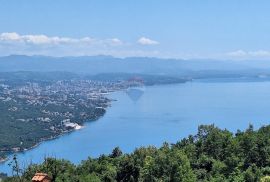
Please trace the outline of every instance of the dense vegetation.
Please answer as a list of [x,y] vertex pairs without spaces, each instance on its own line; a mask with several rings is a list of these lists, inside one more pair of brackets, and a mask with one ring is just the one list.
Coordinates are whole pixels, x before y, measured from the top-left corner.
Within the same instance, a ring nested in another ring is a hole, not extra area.
[[123,154],[117,146],[110,155],[102,155],[98,158],[89,158],[77,166],[65,160],[60,160],[51,158],[47,158],[43,164],[30,166],[26,170],[21,171],[15,160],[13,164],[14,174],[19,174],[5,180],[6,182],[19,180],[24,181],[30,181],[31,177],[37,172],[44,172],[49,174],[53,179],[53,181],[87,182],[110,181],[143,181],[147,182],[156,181],[171,181],[179,182],[183,181],[187,182],[198,181],[233,181],[237,182],[244,181],[252,182],[259,181],[269,181],[270,169],[270,126],[264,126],[255,131],[251,125],[246,131],[238,131],[234,134],[226,130],[219,129],[213,125],[204,125],[199,126],[197,134],[183,139],[175,144],[164,143],[162,147],[158,148],[149,146],[136,149],[132,154]]
[[[95,100],[90,100],[86,98],[85,93],[71,90],[65,91],[56,91],[52,89],[48,91],[44,88],[48,86],[52,87],[52,85],[43,85],[45,82],[34,82],[40,85],[36,90],[38,91],[33,91],[31,84],[29,82],[22,84],[18,84],[16,80],[5,80],[4,83],[0,80],[0,162],[5,156],[5,155],[11,151],[22,151],[34,146],[40,142],[47,139],[51,139],[60,135],[66,132],[72,131],[74,128],[66,126],[62,122],[66,120],[82,125],[87,120],[94,121],[105,114],[105,109],[109,103],[109,99],[102,97]],[[105,108],[95,108],[101,106]],[[65,99],[62,97],[64,96],[68,97]],[[20,91],[24,89],[27,91]]]

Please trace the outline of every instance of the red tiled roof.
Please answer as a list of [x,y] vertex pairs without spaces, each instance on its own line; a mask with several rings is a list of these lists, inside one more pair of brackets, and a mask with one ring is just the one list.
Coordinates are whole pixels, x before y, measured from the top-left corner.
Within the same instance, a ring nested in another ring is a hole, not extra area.
[[34,177],[33,176],[32,181],[41,181],[45,179],[45,178],[49,178],[49,176],[45,173],[36,173]]

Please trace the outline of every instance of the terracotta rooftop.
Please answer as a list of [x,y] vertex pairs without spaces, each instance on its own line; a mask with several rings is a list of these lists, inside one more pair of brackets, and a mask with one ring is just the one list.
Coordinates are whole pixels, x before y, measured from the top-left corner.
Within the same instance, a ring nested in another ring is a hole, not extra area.
[[50,177],[45,173],[36,173],[34,177],[33,176],[32,181],[37,182],[41,182],[45,179],[50,179]]

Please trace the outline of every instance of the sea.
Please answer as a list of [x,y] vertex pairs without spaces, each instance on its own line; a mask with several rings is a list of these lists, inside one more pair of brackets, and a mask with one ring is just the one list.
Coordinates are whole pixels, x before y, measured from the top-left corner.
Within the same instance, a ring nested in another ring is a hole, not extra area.
[[[61,159],[65,159],[77,164],[89,157],[97,157],[103,154],[110,154],[114,147],[119,146],[123,152],[129,153],[138,147],[147,146],[154,146],[159,147],[165,142],[174,143],[190,135],[196,134],[199,125],[212,124],[223,129],[227,129],[233,132],[240,130],[245,130],[251,123],[256,128],[269,124],[270,120],[270,82],[221,80],[197,80],[185,83],[177,84],[149,86],[144,88],[140,94],[133,97],[125,91],[112,92],[108,97],[114,100],[104,116],[96,121],[92,121],[86,122],[82,129],[64,135],[56,139],[44,142],[33,149],[17,154],[21,168],[24,168],[31,163],[42,163],[45,157],[55,157]],[[0,164],[0,172],[6,173],[11,175],[11,167],[7,164],[11,161]]]

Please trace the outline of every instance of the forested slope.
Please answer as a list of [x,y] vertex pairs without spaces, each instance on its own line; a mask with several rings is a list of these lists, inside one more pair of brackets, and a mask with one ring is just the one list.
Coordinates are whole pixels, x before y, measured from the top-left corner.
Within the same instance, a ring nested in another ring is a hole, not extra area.
[[[44,172],[49,174],[53,179],[53,181],[70,181],[74,182],[79,181],[85,182],[102,181],[143,181],[147,182],[156,181],[187,181],[238,181],[265,181],[269,180],[270,170],[270,126],[264,126],[255,131],[252,126],[243,132],[239,131],[234,134],[226,130],[219,129],[213,125],[203,125],[199,127],[196,135],[191,135],[174,144],[164,143],[162,147],[158,148],[149,146],[140,148],[129,154],[123,154],[118,147],[113,150],[112,154],[108,155],[102,155],[98,158],[89,158],[77,166],[68,161],[50,158],[46,159],[44,163],[39,165],[32,165],[22,173],[21,181],[30,181],[31,177],[37,172]],[[4,180],[11,181],[18,180],[17,176]],[[14,172],[20,172],[15,164]]]

